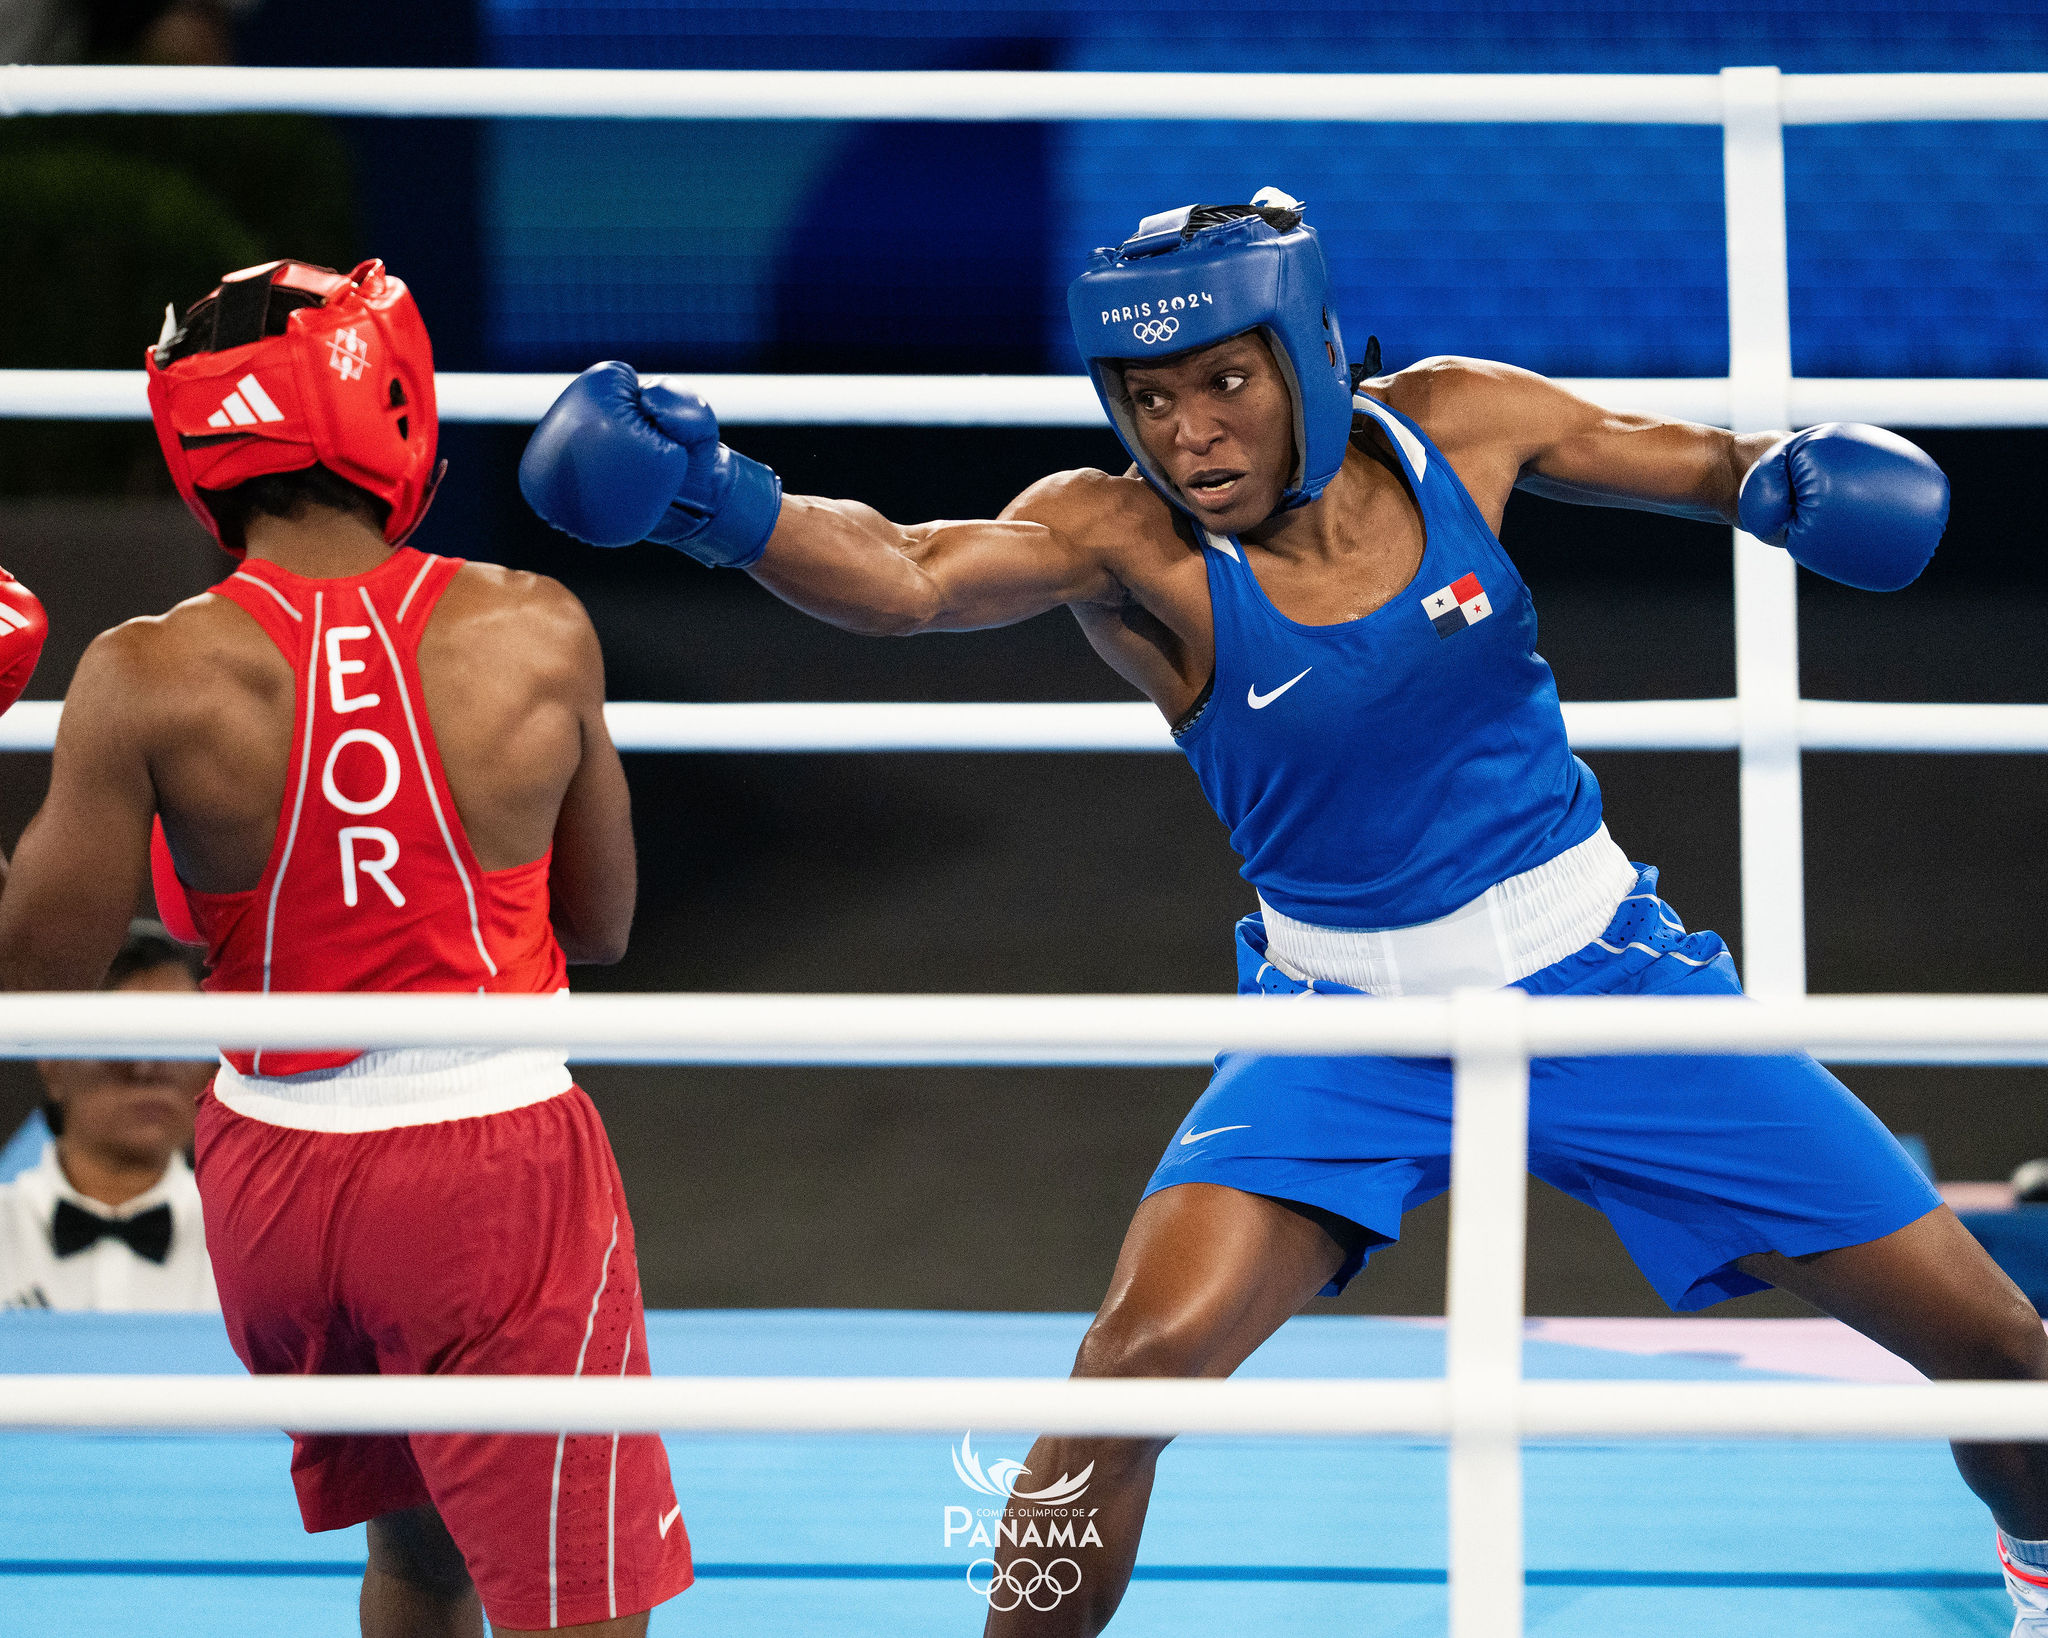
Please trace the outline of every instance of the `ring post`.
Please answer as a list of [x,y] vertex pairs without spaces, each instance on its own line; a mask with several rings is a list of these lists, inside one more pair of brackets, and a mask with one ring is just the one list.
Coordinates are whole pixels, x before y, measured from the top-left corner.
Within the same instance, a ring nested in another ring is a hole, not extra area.
[[[1736,666],[1739,736],[1743,969],[1749,994],[1765,998],[1798,996],[1805,992],[1802,775],[1800,759],[1796,568],[1788,555],[1736,530],[1734,534]],[[1791,368],[1780,73],[1775,67],[1723,69],[1725,198],[1731,427],[1737,434],[1786,428],[1790,421]]]
[[1452,1426],[1449,1466],[1449,1638],[1518,1638],[1523,1630],[1524,1555],[1519,1417],[1524,1309],[1529,1079],[1523,991],[1460,991],[1454,999],[1454,1105],[1446,1373]]

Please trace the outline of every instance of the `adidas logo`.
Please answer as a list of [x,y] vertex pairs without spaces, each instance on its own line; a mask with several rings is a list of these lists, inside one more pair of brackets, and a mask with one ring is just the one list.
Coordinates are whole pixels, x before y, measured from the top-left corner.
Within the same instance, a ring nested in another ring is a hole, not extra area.
[[27,629],[31,622],[29,618],[4,601],[0,601],[0,627],[12,633]]
[[248,426],[260,422],[278,422],[285,418],[252,372],[240,379],[235,388],[223,401],[220,408],[208,418],[207,425],[211,427]]

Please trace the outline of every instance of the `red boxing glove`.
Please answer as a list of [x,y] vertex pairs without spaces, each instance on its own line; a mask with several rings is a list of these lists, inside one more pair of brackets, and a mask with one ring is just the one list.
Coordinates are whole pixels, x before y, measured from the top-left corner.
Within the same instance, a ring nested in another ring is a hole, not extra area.
[[0,568],[0,713],[4,713],[19,697],[31,679],[47,636],[48,621],[41,603],[31,591],[4,570]]

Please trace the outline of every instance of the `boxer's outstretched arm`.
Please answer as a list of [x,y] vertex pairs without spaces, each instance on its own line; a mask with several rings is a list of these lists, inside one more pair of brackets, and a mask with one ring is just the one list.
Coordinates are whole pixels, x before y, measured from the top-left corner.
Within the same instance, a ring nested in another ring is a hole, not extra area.
[[999,519],[898,525],[861,503],[788,495],[765,551],[749,570],[761,584],[795,607],[847,630],[882,635],[986,629],[1015,623],[1063,605],[1115,600],[1121,593],[1103,552],[1090,545],[1087,536],[1100,526],[1101,505],[1089,499],[1107,481],[1101,473],[1075,472],[1043,480],[1010,505]]
[[605,548],[654,539],[711,566],[746,569],[784,601],[830,623],[868,635],[967,630],[1015,623],[1064,604],[1116,600],[1118,587],[1095,540],[1113,539],[1117,505],[1100,472],[1067,473],[1037,484],[995,520],[898,526],[860,503],[785,494],[775,473],[723,444],[712,408],[694,395],[659,382],[643,385],[629,365],[608,360],[575,377],[543,417],[520,460],[520,490],[542,518],[575,537]]
[[996,521],[897,526],[860,503],[787,495],[772,470],[724,446],[712,408],[694,395],[659,381],[643,385],[629,365],[607,360],[575,377],[543,417],[520,460],[521,492],[541,517],[579,539],[605,548],[650,539],[674,547],[708,566],[744,568],[791,605],[849,630],[874,634],[973,629],[1012,623],[1072,601],[1108,596],[1110,577],[1065,527],[1069,484],[1057,479],[1037,486]]
[[1509,487],[1572,502],[1649,510],[1707,521],[1736,523],[1737,496],[1746,471],[1783,433],[1736,435],[1717,427],[1605,409],[1534,373],[1504,364],[1460,358],[1428,359],[1391,378],[1386,401],[1425,424],[1461,474],[1473,468],[1474,487],[1496,491],[1502,505]]
[[1941,540],[1950,506],[1947,478],[1925,452],[1884,428],[1831,422],[1793,433],[1734,434],[1721,429],[1603,409],[1528,371],[1469,360],[1440,358],[1393,376],[1384,390],[1388,402],[1426,423],[1497,529],[1511,487],[1575,502],[1631,507],[1740,526],[1760,541],[1784,547],[1798,564],[1848,585],[1881,591],[1898,590],[1920,575]]
[[134,661],[131,633],[117,628],[89,647],[66,694],[47,796],[21,838],[0,904],[0,988],[12,990],[97,990],[124,936],[147,873],[150,826],[156,803],[138,720],[150,697],[151,681]]

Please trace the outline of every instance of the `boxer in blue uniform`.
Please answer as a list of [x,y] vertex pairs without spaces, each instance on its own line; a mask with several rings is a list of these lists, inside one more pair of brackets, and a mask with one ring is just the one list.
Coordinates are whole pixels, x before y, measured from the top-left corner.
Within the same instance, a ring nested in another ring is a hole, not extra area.
[[[1167,211],[1094,259],[1069,294],[1079,347],[1134,468],[1124,476],[1072,471],[1036,483],[996,520],[899,526],[857,503],[783,495],[774,473],[723,446],[706,405],[610,363],[579,376],[540,424],[521,466],[522,489],[543,518],[598,546],[655,538],[710,564],[740,567],[789,603],[848,630],[894,634],[1001,626],[1067,604],[1105,660],[1158,704],[1230,834],[1261,905],[1236,930],[1241,992],[1411,995],[1513,985],[1533,994],[1740,994],[1730,955],[1718,935],[1691,932],[1605,831],[1596,779],[1571,753],[1528,593],[1496,534],[1512,489],[1736,524],[1834,579],[1880,591],[1907,585],[1930,558],[1947,520],[1947,482],[1925,454],[1884,430],[1844,424],[1756,436],[1602,410],[1527,372],[1472,360],[1434,359],[1385,377],[1348,367],[1320,249],[1296,202],[1268,189],[1250,204]],[[1879,1123],[1811,1057],[1549,1059],[1532,1067],[1530,1157],[1534,1173],[1605,1212],[1660,1295],[1689,1309],[1775,1283],[1841,1317],[1935,1378],[2048,1378],[2048,1341],[2030,1304],[1959,1225]],[[1452,1084],[1443,1061],[1231,1055],[1166,1148],[1074,1368],[1084,1376],[1225,1375],[1317,1292],[1337,1292],[1448,1179]],[[1048,1437],[1031,1452],[1034,1474],[1093,1472],[1088,1498],[1104,1545],[1079,1549],[1082,1587],[1051,1610],[991,1613],[991,1633],[1094,1632],[1115,1612],[1135,1557],[1159,1442]],[[2048,1446],[1959,1445],[1962,1474],[1993,1510],[2024,1634],[2048,1638]]]

